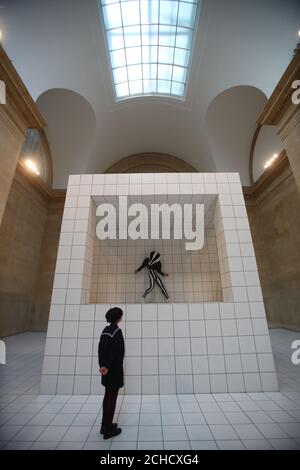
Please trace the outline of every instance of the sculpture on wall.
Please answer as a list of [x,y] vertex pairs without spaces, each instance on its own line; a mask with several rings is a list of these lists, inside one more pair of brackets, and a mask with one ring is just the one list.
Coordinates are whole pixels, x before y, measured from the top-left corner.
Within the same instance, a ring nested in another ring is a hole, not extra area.
[[158,274],[160,274],[163,276],[168,276],[168,274],[162,272],[161,268],[160,253],[155,251],[150,252],[150,256],[145,258],[142,264],[135,272],[136,273],[140,271],[144,268],[147,268],[149,276],[150,282],[150,286],[146,290],[143,295],[144,298],[152,291],[156,283],[159,287],[162,293],[166,299],[169,299],[169,296],[163,283],[161,279]]

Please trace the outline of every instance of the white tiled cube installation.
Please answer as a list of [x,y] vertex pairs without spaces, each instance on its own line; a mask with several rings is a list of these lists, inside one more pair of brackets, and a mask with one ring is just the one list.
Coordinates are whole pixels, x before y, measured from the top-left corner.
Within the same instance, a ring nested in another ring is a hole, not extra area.
[[[159,202],[164,201],[205,201],[207,218],[214,223],[205,229],[214,231],[220,270],[223,302],[195,302],[196,297],[189,301],[181,296],[178,300],[171,297],[171,303],[156,303],[157,297],[153,299],[155,303],[131,303],[125,298],[121,305],[125,313],[122,327],[126,341],[125,376],[125,393],[136,394],[209,393],[270,391],[277,390],[277,383],[259,280],[249,226],[239,175],[235,173],[210,174],[192,173],[176,174],[161,174],[70,175],[61,233],[45,352],[41,393],[73,394],[87,394],[101,391],[97,360],[97,349],[100,333],[105,325],[104,316],[108,308],[120,301],[111,299],[107,304],[90,303],[95,283],[94,261],[100,256],[95,249],[95,202],[117,199],[118,195],[127,195],[134,200]],[[164,242],[157,241],[164,261]],[[143,283],[136,283],[140,284],[132,294],[137,295]],[[132,246],[129,240],[126,250]],[[119,273],[115,273],[117,282]]]

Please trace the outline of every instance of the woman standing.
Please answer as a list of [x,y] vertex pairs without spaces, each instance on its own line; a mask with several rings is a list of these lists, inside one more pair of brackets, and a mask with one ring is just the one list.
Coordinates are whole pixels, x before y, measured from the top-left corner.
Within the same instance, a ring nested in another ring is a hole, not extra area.
[[124,381],[123,362],[125,350],[124,345],[124,340],[122,332],[118,325],[122,319],[123,311],[117,307],[109,309],[106,315],[106,321],[111,324],[105,327],[101,335],[98,348],[99,367],[99,371],[102,377],[101,382],[105,388],[105,392],[103,402],[103,412],[101,429],[100,433],[103,434],[104,439],[106,439],[119,435],[122,429],[117,427],[117,423],[113,423],[113,418],[115,410],[119,389],[124,386]]

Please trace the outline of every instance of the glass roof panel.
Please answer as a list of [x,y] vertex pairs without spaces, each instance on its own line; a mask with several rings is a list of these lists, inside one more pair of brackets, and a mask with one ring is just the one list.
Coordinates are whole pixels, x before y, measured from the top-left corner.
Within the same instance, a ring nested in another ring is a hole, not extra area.
[[103,19],[115,90],[117,100],[139,95],[151,95],[155,94],[179,97],[184,97],[186,87],[187,73],[190,66],[191,49],[196,20],[197,11],[200,2],[196,0],[98,0]]

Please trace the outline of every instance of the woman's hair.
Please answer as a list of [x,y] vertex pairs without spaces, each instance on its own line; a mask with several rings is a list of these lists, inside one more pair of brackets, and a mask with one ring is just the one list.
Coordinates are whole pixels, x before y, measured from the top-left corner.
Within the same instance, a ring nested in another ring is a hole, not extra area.
[[106,314],[105,317],[108,323],[115,323],[123,316],[123,312],[121,308],[116,307],[112,307],[114,308],[109,309]]

